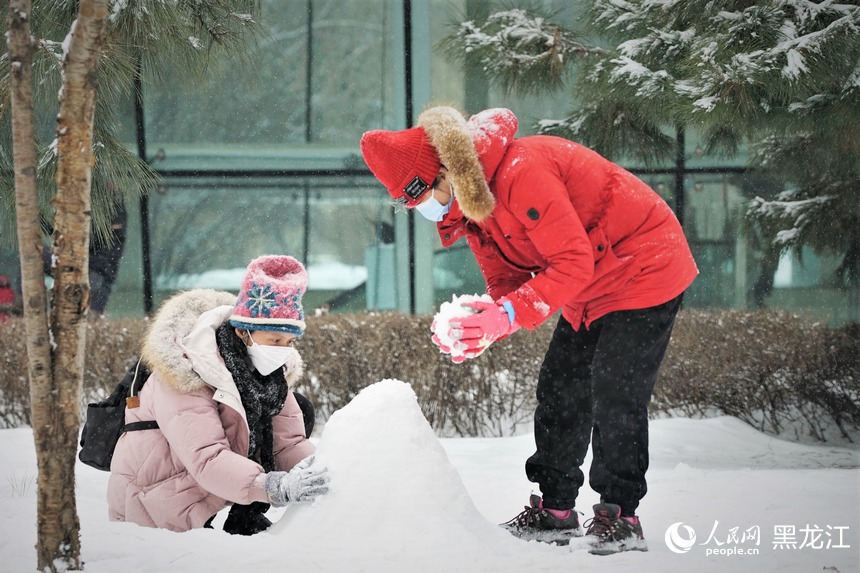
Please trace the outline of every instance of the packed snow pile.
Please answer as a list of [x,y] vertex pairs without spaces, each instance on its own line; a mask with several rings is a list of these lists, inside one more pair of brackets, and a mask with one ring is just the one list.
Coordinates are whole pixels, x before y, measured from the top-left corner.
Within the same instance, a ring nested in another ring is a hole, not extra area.
[[337,541],[331,551],[317,556],[322,571],[359,570],[356,560],[368,559],[368,563],[400,563],[404,570],[413,570],[418,563],[434,563],[438,571],[441,552],[450,563],[451,570],[468,571],[475,559],[487,562],[480,548],[509,544],[515,547],[523,544],[482,516],[470,498],[460,477],[421,411],[415,394],[409,385],[397,380],[385,380],[365,388],[345,407],[334,414],[327,423],[317,450],[317,462],[327,464],[332,476],[331,491],[312,504],[290,506],[269,532],[284,539],[285,547],[300,547],[318,544],[320,534]]
[[450,352],[452,358],[459,358],[463,357],[463,353],[462,349],[456,347],[456,341],[450,338],[448,334],[450,329],[450,321],[473,314],[477,311],[465,304],[478,301],[493,303],[493,299],[487,294],[482,295],[454,295],[451,302],[443,302],[435,316],[432,325],[433,333],[437,336],[440,343],[444,346],[451,349]]

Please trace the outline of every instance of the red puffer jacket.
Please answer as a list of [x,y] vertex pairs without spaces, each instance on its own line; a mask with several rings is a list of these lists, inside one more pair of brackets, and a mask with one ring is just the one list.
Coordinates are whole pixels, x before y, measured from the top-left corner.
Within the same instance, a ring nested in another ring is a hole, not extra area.
[[[468,165],[457,173],[450,172],[456,198],[447,217],[437,226],[444,246],[449,246],[465,235],[486,280],[488,293],[495,299],[505,295],[514,303],[517,324],[532,330],[559,309],[575,329],[610,312],[645,308],[665,303],[682,293],[699,273],[679,222],[664,200],[634,175],[583,146],[558,137],[532,136],[514,139],[518,124],[512,112],[505,109],[487,110],[466,121],[452,108],[432,108],[419,119],[446,165]],[[478,166],[452,159],[451,154],[463,151],[449,135],[454,128],[467,131],[473,142]],[[487,213],[485,193],[492,194],[491,211]]]

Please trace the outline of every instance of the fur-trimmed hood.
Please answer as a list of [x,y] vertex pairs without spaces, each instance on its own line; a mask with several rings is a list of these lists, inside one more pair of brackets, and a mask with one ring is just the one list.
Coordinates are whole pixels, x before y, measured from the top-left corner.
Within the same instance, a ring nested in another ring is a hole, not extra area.
[[453,185],[455,197],[464,215],[470,219],[479,222],[491,214],[495,206],[495,200],[488,184],[493,178],[496,170],[508,146],[513,140],[518,127],[517,119],[511,111],[503,108],[489,109],[473,116],[468,120],[456,109],[446,106],[436,106],[428,109],[419,116],[417,126],[422,127],[438,153],[442,164],[447,168]]
[[[206,385],[221,389],[231,389],[236,386],[219,353],[215,336],[216,329],[230,317],[237,297],[228,292],[205,289],[194,289],[177,294],[163,304],[154,318],[144,340],[141,354],[143,362],[169,386],[183,392],[195,391]],[[289,386],[302,377],[301,363],[286,379]]]

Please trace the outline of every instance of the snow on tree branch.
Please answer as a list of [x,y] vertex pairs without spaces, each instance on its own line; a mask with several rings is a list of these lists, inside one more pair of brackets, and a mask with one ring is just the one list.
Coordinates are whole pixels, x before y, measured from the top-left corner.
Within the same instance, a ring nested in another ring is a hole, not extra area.
[[65,42],[59,42],[46,39],[39,39],[36,45],[46,53],[51,55],[55,59],[57,64],[61,66],[65,52]]
[[628,57],[620,57],[610,61],[617,66],[610,74],[610,78],[614,82],[633,84],[637,85],[636,95],[643,97],[652,97],[671,89],[674,80],[666,70],[654,71]]
[[461,33],[465,43],[467,52],[489,48],[496,53],[504,53],[509,57],[503,65],[527,64],[536,59],[556,58],[561,62],[567,52],[585,49],[582,45],[574,41],[571,37],[564,34],[558,26],[550,25],[541,17],[529,17],[524,10],[514,9],[493,14],[482,27],[472,21],[464,22],[461,26]]
[[577,40],[573,33],[549,22],[543,17],[530,15],[523,9],[512,9],[493,13],[482,24],[472,20],[461,23],[448,43],[447,50],[450,55],[473,63],[507,87],[520,82],[524,88],[530,83],[523,78],[552,84],[559,81],[570,54],[600,54],[603,50],[586,46]]
[[783,227],[774,234],[773,244],[785,247],[797,245],[801,241],[803,233],[811,225],[819,222],[819,214],[834,200],[834,196],[822,195],[806,199],[792,199],[805,191],[794,189],[782,192],[776,200],[766,200],[758,196],[750,202],[748,214],[752,219],[778,221],[784,221],[788,228]]
[[[857,34],[860,29],[860,6],[788,0],[754,4],[738,11],[719,10],[713,5],[706,6],[698,13],[688,13],[685,20],[677,14],[682,4],[676,1],[652,2],[635,2],[616,0],[596,1],[596,20],[611,30],[627,32],[628,38],[617,45],[620,56],[609,61],[614,67],[609,76],[616,82],[628,81],[636,84],[638,96],[650,97],[674,83],[673,92],[693,100],[695,109],[713,111],[717,104],[745,85],[754,90],[776,73],[793,82],[812,74],[825,49]],[[685,78],[673,72],[677,64],[690,74]]]

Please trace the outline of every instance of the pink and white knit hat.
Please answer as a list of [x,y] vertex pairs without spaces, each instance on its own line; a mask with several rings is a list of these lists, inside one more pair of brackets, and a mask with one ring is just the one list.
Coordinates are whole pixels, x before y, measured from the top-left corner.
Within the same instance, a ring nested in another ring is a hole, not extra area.
[[266,255],[255,259],[248,265],[233,312],[229,320],[234,327],[253,330],[279,331],[301,336],[306,328],[301,300],[308,284],[308,275],[303,265],[297,260],[289,256],[277,255]]

